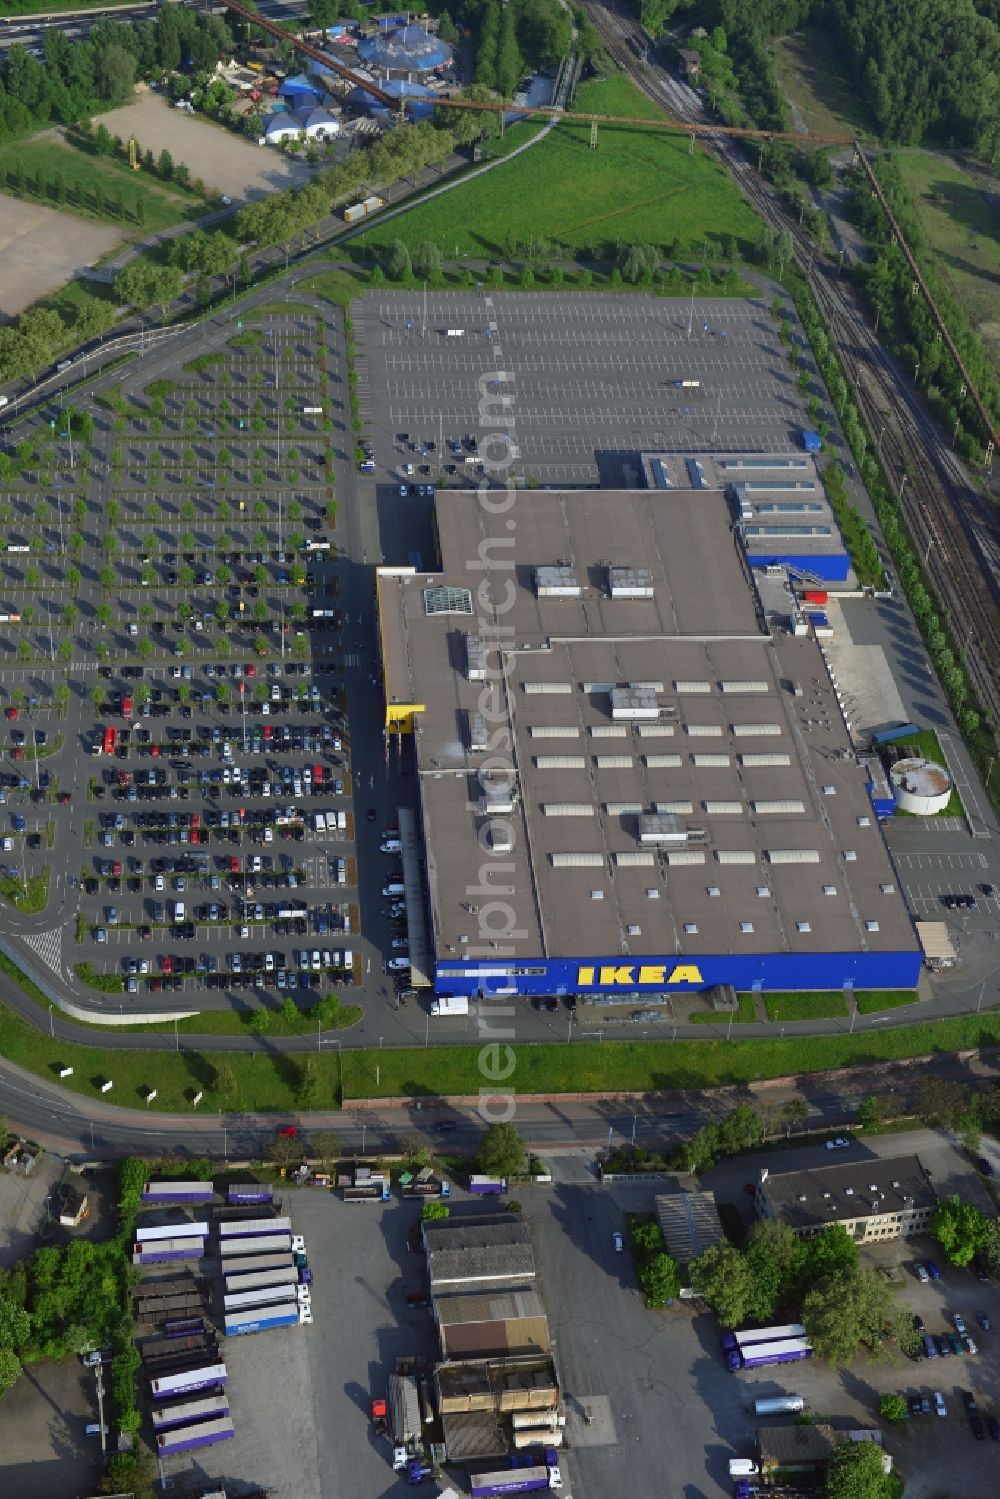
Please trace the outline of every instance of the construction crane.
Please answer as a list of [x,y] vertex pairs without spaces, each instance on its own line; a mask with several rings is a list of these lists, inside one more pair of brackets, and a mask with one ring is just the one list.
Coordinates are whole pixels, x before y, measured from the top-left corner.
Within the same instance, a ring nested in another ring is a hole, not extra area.
[[[685,123],[663,118],[643,118],[572,111],[566,118],[594,125],[623,125],[689,136],[717,136],[737,138],[792,141],[799,145],[852,145],[854,138],[847,136],[804,135],[792,132],[745,129],[736,127]],[[283,30],[281,26],[236,0],[222,0],[226,7],[249,23],[292,47],[297,51],[366,93],[389,109],[404,114],[410,103],[426,107],[427,101],[425,97],[409,100],[404,97],[397,98],[310,43]],[[552,106],[512,105],[510,101],[496,100],[484,101],[442,97],[438,102],[449,109],[504,115],[513,111],[520,118],[535,117],[551,120],[555,112]]]

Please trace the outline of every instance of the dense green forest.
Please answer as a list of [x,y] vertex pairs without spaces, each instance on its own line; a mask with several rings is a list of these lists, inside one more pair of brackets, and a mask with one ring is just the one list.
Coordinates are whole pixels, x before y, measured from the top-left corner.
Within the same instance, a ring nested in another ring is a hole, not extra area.
[[697,0],[691,5],[672,0],[631,0],[647,28],[656,36],[674,25],[722,27],[744,88],[758,86],[769,70],[759,65],[765,39],[796,30],[808,22],[829,29],[836,37],[849,71],[887,141],[910,144],[931,140],[967,147],[989,160],[1000,150],[1000,0]]
[[179,5],[164,5],[154,21],[140,24],[101,20],[94,25],[87,40],[70,41],[61,30],[49,29],[44,37],[44,60],[31,56],[22,45],[12,44],[0,69],[0,140],[14,138],[51,122],[69,124],[128,100],[137,79],[155,76],[189,61],[194,69],[213,69],[220,53],[232,47],[232,37],[223,17],[202,16]]

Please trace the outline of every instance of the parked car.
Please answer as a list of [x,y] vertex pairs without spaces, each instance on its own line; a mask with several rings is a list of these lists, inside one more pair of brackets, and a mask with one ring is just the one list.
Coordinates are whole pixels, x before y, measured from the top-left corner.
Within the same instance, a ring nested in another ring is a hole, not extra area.
[[936,1414],[940,1417],[947,1417],[947,1408],[942,1392],[936,1391],[932,1393]]
[[623,1236],[620,1232],[616,1231],[612,1235],[613,1249],[618,1253],[623,1252],[624,1245]]

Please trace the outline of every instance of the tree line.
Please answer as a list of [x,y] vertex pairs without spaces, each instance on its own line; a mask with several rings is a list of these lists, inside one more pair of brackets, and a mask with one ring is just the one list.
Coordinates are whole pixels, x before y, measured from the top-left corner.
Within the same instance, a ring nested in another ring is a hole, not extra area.
[[[878,129],[888,141],[912,145],[929,139],[964,146],[991,161],[1000,147],[1000,24],[996,0],[695,0],[632,0],[633,7],[654,36],[665,30],[676,10],[709,31],[719,27],[725,34],[748,114],[762,127],[779,128],[787,116],[766,43],[809,22],[828,32]],[[684,43],[701,50],[702,44],[693,39]]]

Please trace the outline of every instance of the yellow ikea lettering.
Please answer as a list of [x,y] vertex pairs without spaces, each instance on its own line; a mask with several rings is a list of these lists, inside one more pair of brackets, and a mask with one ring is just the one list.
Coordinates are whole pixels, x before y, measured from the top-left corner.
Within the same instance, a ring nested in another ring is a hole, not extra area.
[[674,968],[667,981],[671,984],[690,983],[702,983],[702,976],[700,971],[695,965],[679,965]]
[[657,986],[688,984],[699,984],[703,982],[701,971],[696,965],[678,965],[668,972],[665,965],[642,965],[637,969],[631,965],[594,967],[590,966],[578,967],[577,987],[585,988],[597,985],[602,987]]

